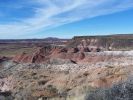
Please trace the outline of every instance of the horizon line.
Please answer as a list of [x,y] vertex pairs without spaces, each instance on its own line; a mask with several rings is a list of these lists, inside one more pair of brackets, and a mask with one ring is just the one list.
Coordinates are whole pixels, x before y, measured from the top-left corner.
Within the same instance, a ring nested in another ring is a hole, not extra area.
[[104,34],[92,35],[94,34],[86,35],[77,35],[70,37],[72,38],[66,38],[56,37],[52,36],[54,37],[50,37],[38,38],[11,38],[7,39],[7,38],[0,39],[1,40],[32,40],[33,39],[38,40],[41,39],[39,40],[44,39],[51,38],[64,39],[71,39],[75,37],[87,37],[91,36],[89,37],[98,36],[96,37],[100,36],[104,36],[102,37],[107,36],[112,36],[123,35],[121,36],[126,35],[133,35],[133,33],[127,33],[123,34],[120,33],[116,34]]

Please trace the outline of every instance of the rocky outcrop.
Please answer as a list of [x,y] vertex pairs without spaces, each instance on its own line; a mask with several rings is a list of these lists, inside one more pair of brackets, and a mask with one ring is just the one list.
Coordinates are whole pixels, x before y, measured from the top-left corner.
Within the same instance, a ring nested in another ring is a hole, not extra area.
[[[92,52],[90,52],[89,48],[85,47],[86,48],[66,48],[50,47],[40,47],[38,48],[31,54],[24,53],[24,52],[20,54],[15,56],[13,59],[14,62],[25,63],[50,63],[55,61],[55,62],[59,63],[57,62],[64,62],[64,63],[66,62],[62,60],[64,60],[68,61],[68,59],[70,63],[70,60],[73,64],[73,62],[76,63],[90,63],[108,60],[109,59],[115,56],[110,55],[104,56],[106,55],[97,55],[95,54],[99,51],[96,50]],[[56,62],[55,60],[55,59],[59,59]]]
[[52,60],[50,59],[59,58],[60,60],[63,59],[67,59],[71,61],[76,62],[84,59],[85,57],[85,56],[84,52],[88,52],[87,50],[83,52],[81,52],[81,50],[77,48],[61,48],[55,47],[53,48],[43,47],[41,48],[37,48],[33,54],[29,54],[25,53],[24,52],[20,54],[15,56],[13,59],[14,62],[18,62],[29,63],[48,63],[48,62]]
[[100,36],[76,36],[71,40],[69,41],[67,46],[70,47],[88,47],[90,51],[109,50],[129,50],[133,49],[132,47],[133,43],[133,36],[132,34],[130,35],[116,35]]
[[37,48],[37,50],[32,54],[28,54],[24,52],[22,54],[16,55],[13,59],[14,62],[18,62],[29,63],[39,63],[46,62],[48,59],[47,55],[49,55],[50,50],[49,50],[48,46],[47,48]]
[[[62,62],[62,60],[67,60],[77,63],[91,63],[103,61],[109,60],[111,57],[115,58],[119,57],[118,58],[122,55],[115,56],[111,55],[106,55],[106,56],[102,53],[106,51],[102,51],[101,53],[102,48],[101,50],[102,47],[98,46],[85,46],[87,45],[84,40],[83,42],[85,42],[81,45],[76,47],[51,47],[53,46],[41,47],[37,48],[33,53],[29,54],[23,52],[23,53],[16,55],[13,59],[14,62],[27,63],[49,63],[53,60],[50,59],[58,59],[58,62]],[[96,42],[99,40],[92,40]]]

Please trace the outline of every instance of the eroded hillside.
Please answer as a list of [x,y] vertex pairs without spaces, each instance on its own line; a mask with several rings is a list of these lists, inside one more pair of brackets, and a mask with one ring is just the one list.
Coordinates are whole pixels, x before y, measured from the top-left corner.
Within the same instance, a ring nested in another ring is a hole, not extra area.
[[103,50],[131,50],[133,49],[132,44],[133,46],[133,36],[132,34],[130,35],[116,35],[100,36],[76,36],[71,40],[70,41],[68,44],[68,46],[75,47],[80,46],[78,47],[82,46],[86,47],[86,46],[91,49],[96,48],[97,48],[97,47],[102,49]]
[[[4,56],[0,56],[0,100],[132,100],[132,89],[133,83],[132,85],[133,62],[132,39],[133,41],[132,35],[130,36],[111,36],[105,37],[76,37],[64,44],[53,44],[55,43],[45,45],[41,44],[34,45],[28,44],[22,46],[22,49],[20,45],[18,49],[23,51],[15,53],[11,56],[7,56],[9,51],[11,54],[10,48],[11,50],[15,49],[17,52],[17,47],[13,47],[11,45],[9,50],[7,45],[8,52],[5,52]],[[31,48],[27,50],[23,48]],[[5,47],[4,45],[0,48]]]

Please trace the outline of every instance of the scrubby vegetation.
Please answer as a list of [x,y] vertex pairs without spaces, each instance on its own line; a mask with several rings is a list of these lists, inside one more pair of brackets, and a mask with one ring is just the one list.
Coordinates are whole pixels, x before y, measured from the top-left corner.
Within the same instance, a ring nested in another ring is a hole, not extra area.
[[110,88],[101,88],[97,89],[94,91],[88,92],[88,95],[86,96],[86,100],[133,100],[133,78],[129,78],[127,81],[113,86]]

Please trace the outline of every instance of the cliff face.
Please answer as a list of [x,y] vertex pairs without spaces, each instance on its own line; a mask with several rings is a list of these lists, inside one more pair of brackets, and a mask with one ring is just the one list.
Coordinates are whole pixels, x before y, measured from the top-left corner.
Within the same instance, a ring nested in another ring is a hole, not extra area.
[[132,48],[133,42],[133,34],[129,35],[118,35],[102,36],[76,36],[71,40],[69,41],[68,46],[69,47],[81,47],[79,46],[88,47],[90,49],[97,48],[101,48],[103,50],[131,50],[133,47]]

